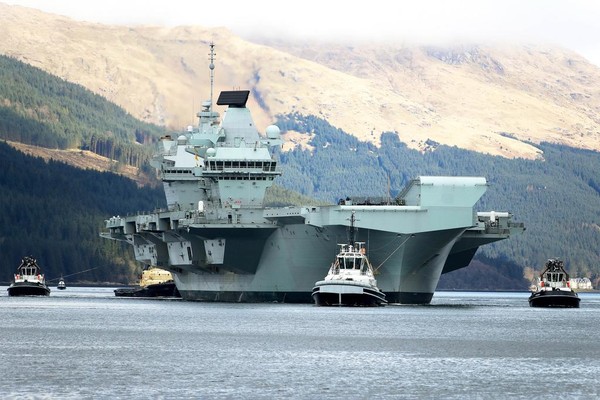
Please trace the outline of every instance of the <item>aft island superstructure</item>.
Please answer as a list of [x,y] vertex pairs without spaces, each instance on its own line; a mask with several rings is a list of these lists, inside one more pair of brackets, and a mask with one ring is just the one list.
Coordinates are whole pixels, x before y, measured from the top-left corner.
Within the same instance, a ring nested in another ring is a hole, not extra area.
[[[163,182],[168,209],[124,217],[112,217],[106,221],[106,231],[100,234],[105,238],[125,241],[132,245],[137,261],[171,271],[182,299],[205,301],[256,302],[312,302],[311,293],[314,283],[323,278],[323,268],[337,252],[337,244],[344,241],[351,216],[355,214],[356,240],[365,243],[380,289],[384,292],[389,303],[425,304],[430,302],[441,274],[467,266],[479,246],[507,238],[524,230],[523,224],[512,222],[512,215],[506,212],[474,212],[474,206],[488,188],[484,177],[440,177],[422,176],[412,180],[391,204],[365,204],[349,199],[336,205],[268,208],[264,206],[265,191],[282,172],[270,149],[281,144],[279,127],[268,126],[265,135],[260,135],[246,106],[250,91],[222,91],[216,104],[225,108],[223,119],[213,108],[212,98],[203,104],[197,127],[190,127],[176,138],[166,137],[161,140],[160,150],[153,160]],[[211,95],[214,67],[214,51],[211,43]]]

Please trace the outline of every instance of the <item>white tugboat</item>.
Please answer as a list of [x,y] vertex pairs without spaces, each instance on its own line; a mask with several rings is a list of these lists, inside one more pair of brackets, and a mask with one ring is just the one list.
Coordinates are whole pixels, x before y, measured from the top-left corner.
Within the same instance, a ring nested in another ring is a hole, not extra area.
[[365,243],[354,241],[355,232],[354,228],[355,216],[352,212],[348,244],[339,244],[340,249],[324,280],[316,282],[312,292],[313,299],[318,306],[378,306],[387,304],[384,293],[378,289],[373,268],[366,255]]
[[26,256],[22,260],[14,276],[14,282],[7,288],[9,296],[48,296],[51,290],[46,284],[44,274],[34,258]]
[[57,289],[61,290],[65,290],[66,288],[66,283],[62,275],[59,279],[57,286]]

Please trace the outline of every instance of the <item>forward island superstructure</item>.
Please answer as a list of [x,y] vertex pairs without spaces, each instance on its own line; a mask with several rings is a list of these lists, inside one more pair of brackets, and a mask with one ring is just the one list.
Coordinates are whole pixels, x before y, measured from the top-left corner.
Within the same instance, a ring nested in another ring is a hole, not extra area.
[[513,222],[509,212],[475,212],[473,207],[488,187],[484,177],[439,177],[421,176],[411,181],[392,204],[366,204],[350,199],[330,206],[302,206],[269,208],[264,206],[265,192],[281,172],[270,148],[281,145],[279,128],[273,125],[268,127],[264,136],[259,135],[246,104],[250,91],[222,91],[216,105],[226,107],[223,118],[213,108],[212,93],[214,65],[214,44],[210,48],[211,98],[198,114],[199,124],[176,137],[164,137],[152,165],[157,168],[165,190],[167,209],[108,219],[102,237],[131,243],[137,261],[171,271],[182,299],[203,301],[256,302],[272,301],[312,303],[311,292],[315,282],[323,278],[323,268],[336,253],[338,243],[344,240],[352,213],[356,216],[357,241],[364,242],[376,274],[379,288],[384,292],[389,303],[426,304],[430,302],[441,275],[468,265],[479,246],[505,239],[524,230],[523,224]]

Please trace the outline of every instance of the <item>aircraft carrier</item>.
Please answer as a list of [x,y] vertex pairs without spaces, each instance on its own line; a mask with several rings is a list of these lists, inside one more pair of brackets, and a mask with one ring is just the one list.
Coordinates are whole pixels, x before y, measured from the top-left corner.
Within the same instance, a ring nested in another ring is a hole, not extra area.
[[265,192],[282,172],[271,150],[282,143],[279,128],[272,125],[260,136],[246,105],[250,92],[245,90],[221,92],[215,105],[224,107],[223,119],[213,107],[214,47],[211,43],[210,56],[211,97],[201,107],[198,126],[190,127],[177,137],[164,137],[152,162],[163,182],[168,209],[109,218],[101,236],[108,239],[124,241],[132,245],[136,260],[144,264],[165,269],[171,272],[182,298],[186,300],[236,302],[283,302],[312,303],[311,291],[316,281],[323,279],[340,243],[345,242],[351,215],[355,215],[356,240],[366,243],[368,256],[374,267],[379,288],[384,292],[389,303],[426,304],[430,302],[442,274],[468,266],[479,246],[505,239],[524,231],[524,224],[513,221],[509,212],[476,212],[474,207],[488,187],[484,177],[464,177],[420,176],[411,181],[391,204],[366,204],[350,199],[326,206],[264,207]]

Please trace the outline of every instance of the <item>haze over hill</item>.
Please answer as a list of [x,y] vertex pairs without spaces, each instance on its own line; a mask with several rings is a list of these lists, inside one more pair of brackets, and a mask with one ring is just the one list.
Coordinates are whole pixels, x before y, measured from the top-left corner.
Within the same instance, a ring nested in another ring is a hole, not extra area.
[[[179,129],[196,121],[194,115],[209,91],[208,43],[215,42],[217,55],[215,92],[237,88],[253,90],[250,102],[256,123],[262,131],[280,114],[298,113],[320,117],[337,127],[363,140],[379,144],[381,132],[395,131],[410,147],[424,149],[429,141],[510,157],[536,158],[541,155],[534,143],[549,141],[587,149],[600,150],[600,69],[569,50],[553,47],[468,44],[444,47],[379,44],[348,46],[328,43],[248,42],[224,29],[193,27],[124,27],[86,23],[25,8],[0,4],[0,52],[38,67],[72,82],[78,83],[120,105],[140,119]],[[308,136],[289,133],[290,144],[300,144]]]

